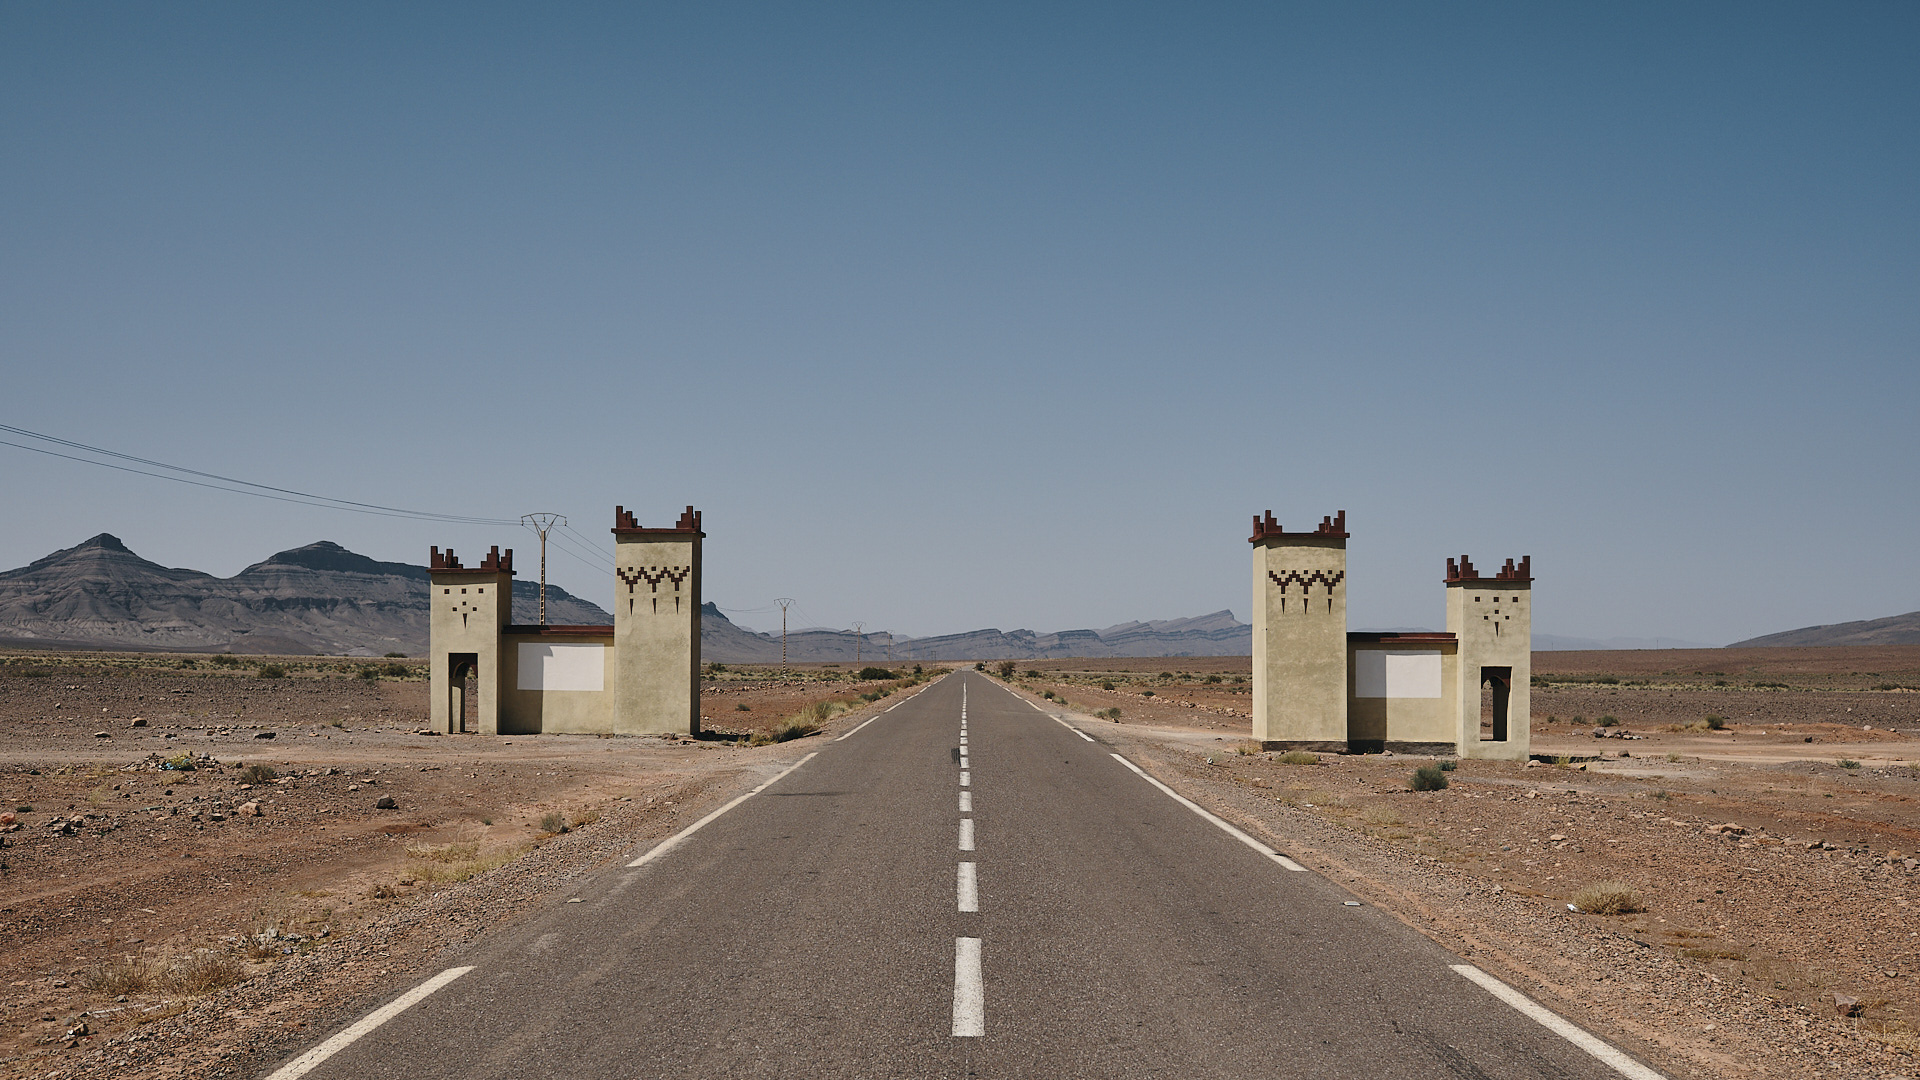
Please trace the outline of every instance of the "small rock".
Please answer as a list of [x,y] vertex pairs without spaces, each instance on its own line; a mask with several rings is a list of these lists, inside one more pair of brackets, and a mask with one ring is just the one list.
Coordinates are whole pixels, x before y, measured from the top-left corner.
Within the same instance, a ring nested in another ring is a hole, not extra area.
[[1858,999],[1838,992],[1833,992],[1837,1014],[1842,1017],[1858,1017],[1863,1010]]
[[277,733],[272,731],[262,731],[255,734],[254,739],[273,739],[277,737]]
[[129,723],[129,727],[136,728],[143,728],[148,726],[148,721],[142,717],[135,717]]
[[1533,768],[1542,767],[1542,763],[1536,760],[1529,759],[1524,766],[1526,768]]
[[1549,842],[1559,843],[1566,840],[1568,838],[1563,834],[1556,833],[1549,836]]
[[95,738],[107,739],[105,738],[111,738],[111,733],[107,731],[97,731],[93,734]]
[[263,816],[263,812],[258,801],[249,801],[238,806],[235,811],[236,815],[242,817],[252,817]]
[[397,809],[397,802],[395,798],[391,796],[383,796],[376,803],[376,809],[390,810]]

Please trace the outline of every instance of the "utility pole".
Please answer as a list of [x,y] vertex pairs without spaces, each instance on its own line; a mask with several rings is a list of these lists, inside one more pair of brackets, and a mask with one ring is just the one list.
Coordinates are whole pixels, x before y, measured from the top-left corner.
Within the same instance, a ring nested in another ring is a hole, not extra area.
[[782,632],[781,639],[782,649],[781,662],[783,673],[787,670],[788,658],[787,660],[788,609],[795,601],[791,598],[778,598],[774,601],[780,606],[782,613]]
[[891,662],[892,658],[893,636],[892,630],[885,631],[887,636],[886,653],[887,660]]
[[547,625],[546,595],[546,556],[548,535],[553,525],[567,526],[567,520],[564,516],[550,513],[537,513],[522,516],[521,522],[534,529],[539,537],[541,545],[540,566],[539,625],[543,626]]
[[855,662],[858,666],[861,656],[861,646],[863,638],[863,634],[864,622],[856,621],[852,625],[856,634],[856,649]]

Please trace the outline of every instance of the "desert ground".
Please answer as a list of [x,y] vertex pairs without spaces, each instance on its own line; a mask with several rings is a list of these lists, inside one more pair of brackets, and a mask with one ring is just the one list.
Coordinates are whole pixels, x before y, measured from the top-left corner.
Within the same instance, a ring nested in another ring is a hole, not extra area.
[[909,664],[896,680],[860,679],[849,665],[709,666],[703,738],[425,735],[425,667],[416,662],[86,653],[0,654],[0,979],[8,987],[0,1013],[0,1076],[244,1076],[298,1041],[332,1007],[401,982],[440,947],[473,937],[530,905],[555,901],[567,880],[682,826],[769,768],[805,752],[771,737],[810,707],[857,721],[920,687]]
[[[671,832],[800,757],[810,740],[770,741],[783,724],[825,702],[825,737],[847,730],[924,685],[895,663],[896,680],[860,679],[850,665],[720,666],[704,686],[705,738],[423,735],[426,687],[417,662],[33,652],[0,656],[0,841],[0,1076],[244,1077],[410,982],[442,952],[542,905],[566,903],[568,882]],[[1671,1076],[1913,1076],[1920,924],[1911,907],[1920,837],[1920,647],[1534,654],[1534,763],[1459,762],[1443,791],[1409,790],[1418,757],[1322,755],[1303,765],[1249,748],[1247,658],[1018,662],[1006,677],[1014,687],[1107,741],[1180,790],[1603,1035],[1617,1031],[1662,1050]],[[1588,885],[1620,881],[1644,910],[1606,916],[1567,909]]]

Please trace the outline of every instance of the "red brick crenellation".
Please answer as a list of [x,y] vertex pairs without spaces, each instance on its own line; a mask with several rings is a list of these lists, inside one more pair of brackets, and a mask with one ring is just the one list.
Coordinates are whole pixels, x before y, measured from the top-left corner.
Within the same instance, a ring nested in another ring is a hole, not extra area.
[[[1318,527],[1311,533],[1295,533],[1290,535],[1340,539],[1348,539],[1351,535],[1346,531],[1345,511],[1341,509],[1336,516],[1323,518]],[[1263,519],[1259,514],[1253,517],[1253,534],[1248,542],[1257,544],[1266,539],[1289,535],[1275,519],[1271,511],[1267,511]]]
[[1530,568],[1530,556],[1523,556],[1517,564],[1510,558],[1506,560],[1504,566],[1491,578],[1483,578],[1465,554],[1457,562],[1449,557],[1447,561],[1446,584],[1454,584],[1484,581],[1522,583],[1533,581]]

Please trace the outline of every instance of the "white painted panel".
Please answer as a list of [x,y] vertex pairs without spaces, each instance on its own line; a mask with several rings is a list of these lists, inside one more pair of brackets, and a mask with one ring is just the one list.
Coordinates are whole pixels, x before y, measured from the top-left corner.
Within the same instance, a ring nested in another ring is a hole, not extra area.
[[1355,652],[1355,696],[1359,698],[1440,698],[1442,684],[1442,654],[1438,651],[1391,651],[1362,649]]
[[573,691],[602,691],[604,687],[604,660],[606,647],[596,644],[523,642],[518,645],[518,688],[522,690]]

